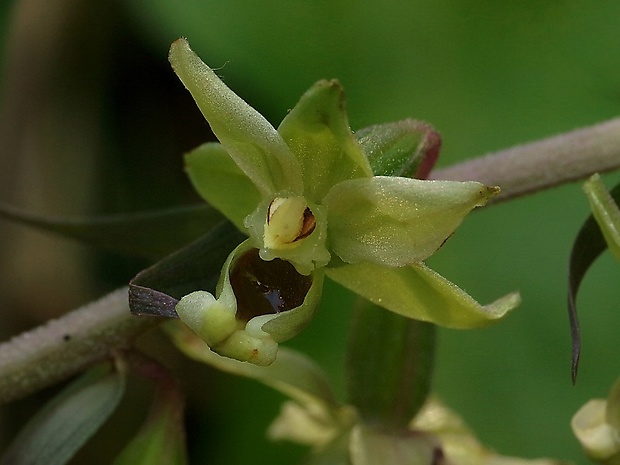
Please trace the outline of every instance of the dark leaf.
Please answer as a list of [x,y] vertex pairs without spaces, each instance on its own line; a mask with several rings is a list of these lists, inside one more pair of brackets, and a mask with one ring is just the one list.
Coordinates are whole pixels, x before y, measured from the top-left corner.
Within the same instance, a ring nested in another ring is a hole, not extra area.
[[[590,215],[582,226],[573,244],[569,261],[568,284],[568,311],[572,342],[572,380],[575,384],[577,375],[581,348],[581,339],[576,304],[577,294],[581,283],[587,271],[594,262],[607,248],[607,244],[603,235],[594,217]],[[610,193],[612,197],[616,202],[620,202],[620,185],[617,185]]]
[[219,212],[206,204],[194,206],[187,206],[149,212],[140,212],[81,219],[60,218],[37,215],[6,205],[0,205],[0,217],[12,221],[57,234],[120,253],[152,259],[156,259],[166,255],[194,240],[224,219]]
[[175,310],[176,304],[181,297],[196,290],[206,290],[213,293],[223,265],[230,252],[245,238],[229,221],[224,220],[199,239],[180,250],[166,257],[155,264],[139,273],[129,284],[129,303],[132,314],[158,316],[172,318],[178,317]]

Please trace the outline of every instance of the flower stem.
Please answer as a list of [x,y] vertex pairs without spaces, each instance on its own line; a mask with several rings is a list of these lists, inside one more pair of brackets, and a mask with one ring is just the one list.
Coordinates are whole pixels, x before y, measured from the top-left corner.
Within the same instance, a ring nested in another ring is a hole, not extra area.
[[[109,356],[114,351],[129,345],[138,334],[156,325],[160,321],[152,318],[131,316],[127,304],[127,289],[123,288],[60,318],[14,338],[0,345],[0,404],[19,398],[58,382]],[[590,176],[593,172],[604,172],[620,167],[620,118],[549,138],[501,151],[432,172],[434,179],[476,180],[489,185],[498,185],[503,189],[499,200],[513,198]]]

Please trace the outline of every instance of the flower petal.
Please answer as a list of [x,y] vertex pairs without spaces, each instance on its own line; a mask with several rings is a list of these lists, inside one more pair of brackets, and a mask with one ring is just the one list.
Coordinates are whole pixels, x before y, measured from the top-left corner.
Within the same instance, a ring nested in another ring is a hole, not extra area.
[[593,460],[603,463],[616,463],[620,457],[620,444],[617,431],[606,421],[606,414],[607,402],[603,399],[592,399],[582,406],[573,417],[571,421],[571,427],[574,434],[580,443],[585,453]]
[[328,232],[333,251],[348,263],[368,261],[387,266],[401,266],[423,260],[434,253],[453,232],[473,208],[485,204],[488,199],[499,192],[498,188],[485,186],[476,182],[426,181],[397,177],[376,176],[345,181],[333,186],[323,203],[328,207]]
[[421,263],[401,268],[389,268],[366,262],[327,269],[327,276],[372,302],[389,310],[407,317],[430,322],[449,328],[466,329],[486,326],[500,319],[520,303],[519,293],[511,293],[486,306],[482,306],[461,289]]
[[185,168],[194,187],[201,196],[210,204],[219,210],[241,230],[245,230],[243,223],[244,218],[255,210],[261,199],[260,194],[256,187],[233,160],[222,145],[217,143],[205,143],[185,155]]
[[186,39],[178,39],[171,45],[169,59],[175,72],[192,95],[215,134],[233,159],[254,183],[262,194],[268,196],[281,191],[300,195],[303,190],[301,178],[301,169],[299,163],[278,133],[266,119],[228,88],[218,77],[190,48]]
[[343,89],[336,80],[318,82],[305,93],[297,104],[284,119],[277,130],[302,164],[306,198],[317,203],[326,195],[331,186],[343,180],[361,177],[368,177],[372,175],[372,171],[364,153],[351,132],[345,110]]

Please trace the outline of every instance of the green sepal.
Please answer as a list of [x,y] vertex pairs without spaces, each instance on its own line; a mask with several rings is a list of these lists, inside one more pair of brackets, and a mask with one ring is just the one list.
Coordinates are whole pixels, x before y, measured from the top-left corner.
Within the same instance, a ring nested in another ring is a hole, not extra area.
[[118,371],[112,371],[108,365],[93,368],[64,389],[38,412],[24,427],[0,459],[0,465],[62,465],[67,463],[73,456],[102,425],[116,409],[124,393],[125,387],[125,374]]
[[333,251],[347,263],[370,262],[386,266],[401,266],[424,260],[435,252],[454,231],[473,208],[484,205],[489,198],[498,193],[499,189],[485,186],[476,182],[430,181],[396,177],[376,176],[345,181],[333,186],[324,202],[329,212],[329,238]]
[[511,293],[483,307],[461,289],[421,263],[399,268],[389,268],[366,262],[327,269],[327,276],[340,284],[381,307],[407,317],[436,324],[447,328],[465,329],[485,327],[499,320],[520,303],[519,293]]
[[250,106],[225,85],[222,81],[190,48],[186,39],[179,39],[172,43],[169,54],[169,60],[175,72],[191,94],[214,133],[241,170],[252,180],[263,196],[270,196],[277,192],[284,191],[300,196],[303,191],[300,166],[297,160],[273,126],[258,112]]
[[422,179],[426,179],[430,173],[438,157],[441,145],[441,138],[439,133],[430,125],[421,121],[408,119],[400,121],[375,125],[356,131],[356,136],[366,155],[375,175],[407,177]]
[[267,385],[302,404],[315,403],[320,404],[329,409],[338,405],[326,374],[322,370],[313,360],[303,354],[290,349],[281,347],[278,352],[278,358],[269,366],[259,366],[216,355],[205,343],[185,327],[177,322],[170,322],[165,327],[173,342],[184,354],[193,359],[234,375],[247,377]]
[[245,230],[243,223],[244,218],[254,211],[261,200],[260,192],[248,177],[233,160],[222,145],[217,143],[205,143],[185,155],[185,169],[196,191],[212,206],[221,212],[241,230]]
[[61,218],[34,214],[8,205],[0,205],[0,217],[5,219],[70,238],[119,253],[153,259],[158,259],[176,250],[199,237],[224,219],[217,210],[207,205],[186,206],[160,210],[101,216],[90,218]]
[[279,126],[278,131],[302,165],[305,190],[304,195],[313,202],[319,202],[327,193],[331,186],[343,180],[371,176],[372,171],[365,155],[350,129],[345,108],[343,87],[335,80],[322,80],[313,85],[301,98],[294,108],[290,111]]
[[435,326],[429,323],[406,318],[384,309],[363,299],[359,299],[354,309],[347,350],[346,371],[346,383],[349,402],[355,406],[365,423],[391,430],[404,430],[425,401],[429,391],[434,357]]

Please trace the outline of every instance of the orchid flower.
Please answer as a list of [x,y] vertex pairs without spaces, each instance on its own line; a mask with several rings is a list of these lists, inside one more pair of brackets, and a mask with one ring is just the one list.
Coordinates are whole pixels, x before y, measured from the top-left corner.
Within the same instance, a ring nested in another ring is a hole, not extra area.
[[324,275],[386,309],[405,316],[454,328],[484,327],[502,317],[519,303],[519,294],[510,294],[487,306],[481,306],[466,293],[425,266],[423,262],[439,248],[473,208],[483,205],[500,190],[476,182],[432,181],[396,176],[376,176],[368,157],[379,140],[371,132],[363,143],[350,130],[344,107],[343,90],[337,81],[319,81],[309,89],[276,130],[266,119],[228,88],[219,77],[192,51],[184,38],[173,42],[169,57],[172,67],[191,94],[220,143],[207,143],[186,155],[186,170],[198,193],[249,237],[228,256],[215,295],[200,290],[183,297],[176,306],[177,315],[216,352],[225,356],[266,366],[276,359],[278,343],[295,336],[311,319],[319,303]]

